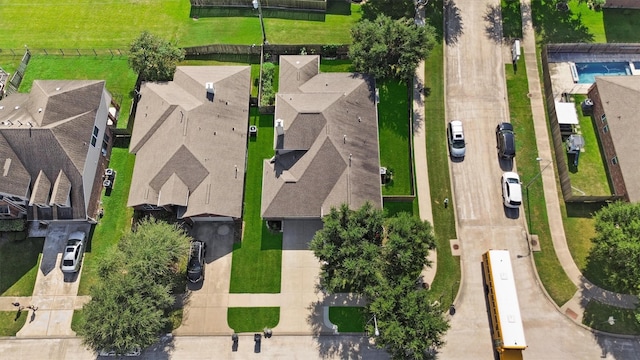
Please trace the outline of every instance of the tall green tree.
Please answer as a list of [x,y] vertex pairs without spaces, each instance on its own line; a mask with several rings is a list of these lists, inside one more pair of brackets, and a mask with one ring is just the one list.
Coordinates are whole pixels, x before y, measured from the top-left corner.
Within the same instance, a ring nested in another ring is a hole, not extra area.
[[184,50],[178,47],[174,44],[144,30],[139,37],[132,42],[129,51],[129,65],[140,77],[143,81],[167,81],[172,80],[178,62],[184,59]]
[[100,260],[99,267],[100,281],[98,285],[91,289],[91,299],[84,307],[85,321],[80,324],[79,334],[87,346],[96,351],[104,349],[112,350],[119,354],[124,354],[136,348],[145,348],[157,341],[159,334],[165,332],[170,323],[168,315],[174,303],[173,290],[178,283],[184,283],[185,273],[190,239],[182,230],[173,225],[151,219],[147,219],[138,224],[134,232],[125,235],[116,249]]
[[379,254],[379,247],[382,241],[383,223],[383,212],[368,203],[356,211],[351,211],[345,203],[338,209],[332,208],[329,214],[325,216],[323,229],[317,232],[311,242],[310,247],[322,264],[321,286],[327,291],[332,293],[341,292],[362,292],[375,277],[376,268],[374,264]]
[[370,20],[374,20],[378,15],[383,14],[393,19],[408,18],[413,18],[415,14],[415,4],[414,0],[368,0],[362,7],[363,18]]
[[367,204],[356,210],[351,210],[344,203],[339,210],[334,208],[324,219],[324,228],[318,231],[311,242],[310,247],[322,262],[321,283],[328,292],[342,292],[346,290],[363,294],[370,300],[365,309],[373,321],[369,320],[366,325],[368,333],[373,334],[376,323],[380,333],[376,340],[376,345],[387,350],[396,359],[426,359],[436,349],[442,345],[442,336],[449,327],[440,308],[430,306],[427,290],[417,286],[417,281],[424,266],[429,266],[427,256],[436,243],[430,224],[406,213],[400,213],[385,219],[384,212]]
[[601,209],[595,213],[595,224],[596,236],[592,239],[593,245],[589,257],[594,261],[602,265],[602,272],[610,284],[629,293],[636,294],[640,293],[640,245],[640,203],[615,202]]
[[403,18],[394,20],[387,16],[379,15],[374,21],[364,20],[355,24],[352,29],[352,44],[349,49],[349,55],[357,72],[368,73],[378,79],[386,79],[393,78],[403,81],[410,81],[413,77],[419,61],[427,57],[435,42],[435,30],[430,25],[418,26],[410,19]]

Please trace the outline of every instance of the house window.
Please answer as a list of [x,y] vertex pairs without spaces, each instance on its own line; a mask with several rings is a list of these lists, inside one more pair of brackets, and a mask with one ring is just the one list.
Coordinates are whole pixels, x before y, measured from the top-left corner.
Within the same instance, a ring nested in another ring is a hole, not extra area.
[[609,130],[608,125],[606,125],[602,128],[603,132],[604,133],[608,133]]
[[7,205],[0,205],[0,215],[9,214],[10,214],[9,206]]
[[91,144],[94,148],[96,146],[98,133],[99,133],[99,128],[96,126],[94,126],[91,142]]
[[103,139],[102,147],[101,152],[102,150],[102,155],[105,156],[107,155],[108,146],[110,139],[110,138],[106,132],[105,133]]
[[618,161],[617,156],[615,156],[611,159],[611,163],[614,165],[617,165],[618,163]]
[[607,118],[606,119],[606,114],[602,114],[601,116],[601,120],[603,123],[606,122]]

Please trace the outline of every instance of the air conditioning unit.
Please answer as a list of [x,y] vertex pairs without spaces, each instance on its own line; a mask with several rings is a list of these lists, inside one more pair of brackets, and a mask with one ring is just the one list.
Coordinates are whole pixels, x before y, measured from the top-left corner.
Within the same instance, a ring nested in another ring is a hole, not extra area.
[[112,181],[108,179],[107,179],[103,181],[103,186],[106,188],[110,188],[112,185]]
[[113,176],[114,172],[115,171],[111,168],[107,168],[106,170],[105,168],[105,176],[109,177]]

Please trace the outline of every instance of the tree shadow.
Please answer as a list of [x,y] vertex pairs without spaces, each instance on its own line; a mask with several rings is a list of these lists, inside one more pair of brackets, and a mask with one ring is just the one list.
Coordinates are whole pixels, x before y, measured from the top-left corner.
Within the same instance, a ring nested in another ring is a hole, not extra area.
[[[501,9],[502,27],[503,38],[511,40],[516,39],[521,39],[523,35],[523,14],[521,11],[520,1],[506,1],[504,5]],[[526,21],[527,27],[530,22]],[[528,14],[530,14],[529,10]]]
[[539,40],[541,44],[554,43],[567,43],[594,42],[594,36],[582,22],[582,18],[580,14],[575,14],[569,9],[563,11],[556,9],[556,2],[547,0],[543,1],[532,1],[531,10],[534,27],[539,36]]
[[445,0],[444,7],[445,26],[444,39],[447,45],[453,45],[457,43],[460,37],[463,33],[463,25],[460,10],[456,5],[453,0]]
[[320,359],[331,358],[337,358],[345,360],[358,359],[366,359],[369,352],[364,350],[371,347],[368,337],[362,334],[349,333],[338,336],[337,330],[326,327],[324,320],[325,312],[333,298],[330,294],[325,300],[317,301],[308,306],[309,313],[307,317],[307,321],[310,326],[317,345],[318,354]]
[[498,44],[502,43],[503,36],[502,23],[502,8],[498,5],[494,6],[488,5],[484,17],[485,23],[485,33],[488,38],[495,43]]

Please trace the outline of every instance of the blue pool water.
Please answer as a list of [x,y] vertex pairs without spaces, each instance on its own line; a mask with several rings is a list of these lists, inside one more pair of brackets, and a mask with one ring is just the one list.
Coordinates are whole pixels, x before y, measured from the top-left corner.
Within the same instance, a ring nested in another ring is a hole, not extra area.
[[576,63],[575,65],[578,73],[579,83],[586,84],[594,83],[596,76],[628,75],[630,75],[631,71],[628,62],[594,62],[592,63]]

